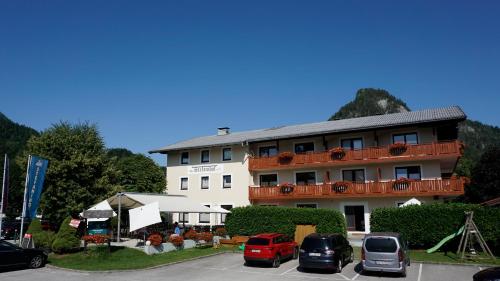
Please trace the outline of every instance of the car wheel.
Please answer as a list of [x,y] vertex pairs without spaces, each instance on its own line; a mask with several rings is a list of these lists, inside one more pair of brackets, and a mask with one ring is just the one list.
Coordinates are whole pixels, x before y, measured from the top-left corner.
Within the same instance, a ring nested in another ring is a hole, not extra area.
[[296,259],[297,259],[299,255],[299,249],[298,248],[294,248],[293,257],[291,258]]
[[338,261],[337,259],[336,273],[341,273],[342,271],[342,262],[343,258],[341,257],[339,257]]
[[43,264],[43,259],[41,255],[37,255],[33,257],[32,257],[30,261],[29,266],[31,268],[38,268],[42,266]]
[[272,267],[277,268],[280,266],[281,259],[279,254],[277,254],[274,258],[272,262]]

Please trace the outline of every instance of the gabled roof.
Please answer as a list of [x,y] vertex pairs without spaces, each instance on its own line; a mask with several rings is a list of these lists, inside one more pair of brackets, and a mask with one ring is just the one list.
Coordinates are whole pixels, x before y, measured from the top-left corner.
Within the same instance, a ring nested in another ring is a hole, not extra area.
[[294,138],[325,134],[372,129],[394,127],[452,120],[459,121],[466,120],[466,115],[459,106],[451,106],[449,107],[423,110],[372,116],[320,122],[263,129],[231,133],[224,135],[214,135],[195,138],[183,141],[150,151],[148,153],[166,153],[170,151],[238,144],[242,143],[266,141],[287,138]]

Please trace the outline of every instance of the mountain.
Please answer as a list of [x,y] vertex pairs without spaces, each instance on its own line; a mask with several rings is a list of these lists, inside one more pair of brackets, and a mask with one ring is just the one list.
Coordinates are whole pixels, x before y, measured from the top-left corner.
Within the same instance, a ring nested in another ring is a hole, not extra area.
[[351,118],[375,115],[404,112],[410,111],[409,107],[401,100],[393,96],[383,89],[378,89],[366,88],[358,90],[358,91],[354,100],[341,107],[338,112],[331,116],[329,120],[333,120]]
[[[459,124],[459,138],[465,145],[464,155],[461,159],[457,167],[457,173],[461,175],[471,176],[471,170],[479,160],[482,154],[491,146],[500,146],[500,127],[487,125],[477,121],[467,120]],[[365,88],[358,91],[354,100],[341,107],[338,111],[329,118],[329,120],[335,120],[373,115],[394,113],[410,111],[410,108],[401,100],[382,89]]]

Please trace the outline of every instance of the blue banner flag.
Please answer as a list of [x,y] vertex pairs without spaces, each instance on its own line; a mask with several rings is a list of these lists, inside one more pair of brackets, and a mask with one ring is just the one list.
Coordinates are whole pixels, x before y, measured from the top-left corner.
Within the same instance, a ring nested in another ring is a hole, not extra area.
[[35,217],[37,208],[38,208],[40,201],[41,193],[43,188],[43,184],[48,164],[48,160],[46,160],[36,156],[31,156],[31,160],[29,164],[28,179],[26,199],[26,217],[31,218]]

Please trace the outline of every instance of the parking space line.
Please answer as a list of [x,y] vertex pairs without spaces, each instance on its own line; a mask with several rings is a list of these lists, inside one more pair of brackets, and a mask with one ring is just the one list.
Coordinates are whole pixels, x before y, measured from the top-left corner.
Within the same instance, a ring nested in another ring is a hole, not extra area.
[[351,280],[353,280],[357,279],[360,275],[358,272]]
[[422,270],[422,266],[423,268],[422,262],[419,267],[419,269],[417,281],[420,281],[421,280]]
[[338,275],[342,277],[346,280],[352,280],[348,278],[344,275],[340,273],[337,273]]
[[[303,274],[291,273],[293,274],[289,274],[286,276],[301,277],[299,278],[313,279],[330,280],[335,280],[341,281],[345,280],[343,279],[327,277],[313,276],[308,276]],[[351,279],[346,279],[349,280]]]
[[284,275],[289,272],[297,268],[296,266],[295,266],[291,268],[280,274],[280,275]]

